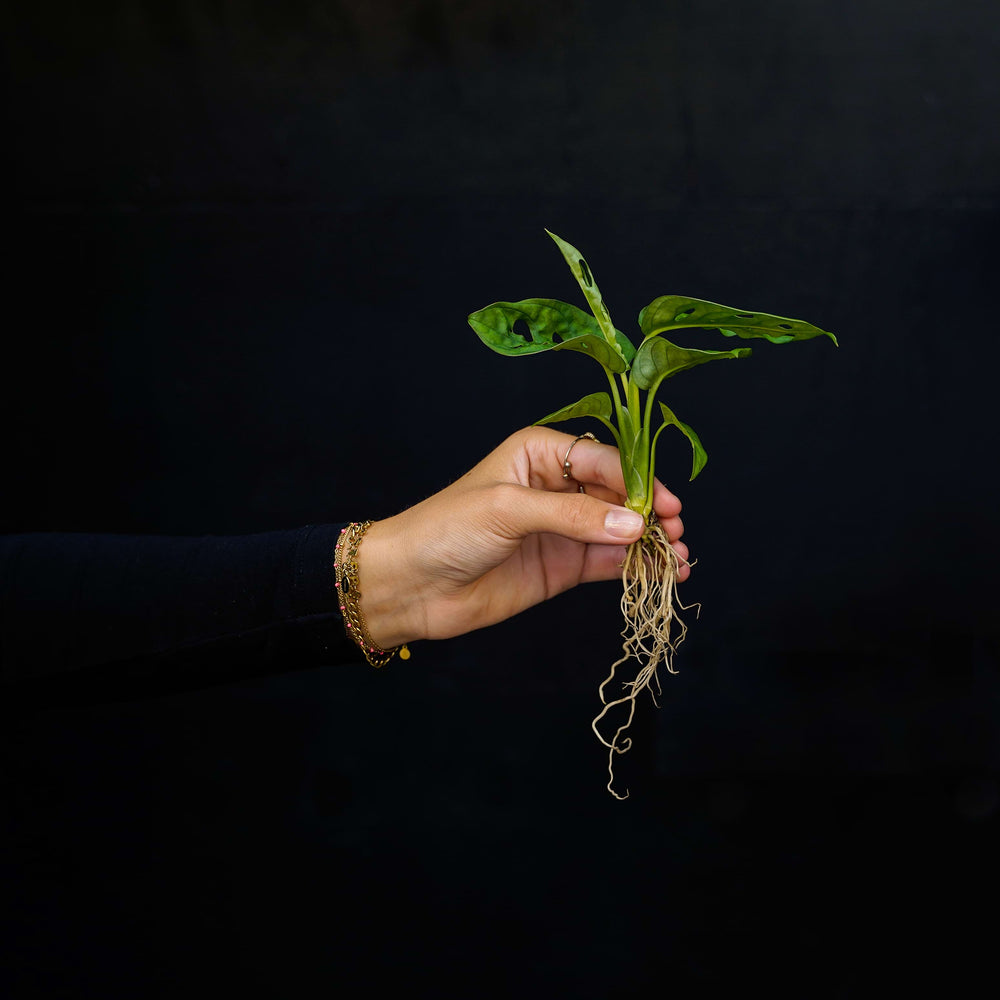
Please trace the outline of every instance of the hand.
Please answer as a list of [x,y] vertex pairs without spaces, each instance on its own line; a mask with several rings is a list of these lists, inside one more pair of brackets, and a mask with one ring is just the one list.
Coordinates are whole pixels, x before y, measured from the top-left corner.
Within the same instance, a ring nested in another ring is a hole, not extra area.
[[[641,515],[624,508],[625,490],[617,448],[581,439],[570,455],[573,479],[562,479],[563,459],[575,436],[535,426],[515,433],[452,485],[410,509],[370,526],[358,553],[361,608],[373,639],[384,649],[421,638],[438,639],[459,635],[503,620],[580,583],[619,578],[627,544],[639,538],[644,527]],[[688,550],[681,539],[680,501],[657,480],[653,506],[680,560],[679,581],[689,577]]]

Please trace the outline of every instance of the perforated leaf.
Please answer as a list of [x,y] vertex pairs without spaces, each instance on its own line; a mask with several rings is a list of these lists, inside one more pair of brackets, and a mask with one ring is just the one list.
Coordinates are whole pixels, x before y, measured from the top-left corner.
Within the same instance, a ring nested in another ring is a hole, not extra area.
[[609,310],[605,303],[589,266],[580,251],[560,237],[550,231],[545,230],[558,247],[585,296],[597,321],[607,340],[615,333]]
[[626,371],[635,352],[635,346],[619,331],[614,331],[616,347],[612,347],[605,338],[596,319],[574,305],[552,299],[529,299],[516,302],[496,302],[468,316],[469,324],[485,344],[499,353],[512,356],[564,349],[588,354],[609,370],[616,373]]
[[763,338],[775,343],[805,340],[820,336],[827,336],[837,345],[837,339],[833,334],[803,321],[764,313],[754,313],[703,300],[675,295],[666,295],[656,299],[639,313],[639,324],[644,337],[648,338],[669,330],[698,327],[717,329],[724,335],[745,338]]

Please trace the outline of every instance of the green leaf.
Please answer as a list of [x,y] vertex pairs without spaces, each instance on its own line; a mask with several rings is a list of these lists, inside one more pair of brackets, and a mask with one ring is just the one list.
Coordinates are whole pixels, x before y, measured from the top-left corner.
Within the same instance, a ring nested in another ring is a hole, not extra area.
[[[501,354],[512,356],[564,349],[588,354],[613,373],[627,371],[636,348],[622,333],[615,331],[616,348],[606,341],[597,320],[576,306],[554,299],[528,299],[517,302],[496,302],[468,316],[469,324],[486,345]],[[528,328],[526,333],[514,328],[521,321]]]
[[670,425],[677,426],[688,439],[692,447],[693,453],[693,460],[691,476],[689,481],[693,481],[707,463],[707,455],[696,432],[688,425],[679,420],[670,408],[661,402],[660,407],[664,421],[654,438],[653,447],[655,448],[656,439],[663,428]]
[[837,340],[833,334],[803,321],[764,313],[753,313],[706,301],[682,296],[668,295],[656,299],[640,312],[638,321],[645,339],[668,330],[697,327],[718,329],[724,336],[746,338],[764,338],[774,343],[782,343],[809,339],[819,336],[827,336],[839,347]]
[[663,338],[654,336],[646,339],[637,352],[632,365],[630,380],[643,390],[654,388],[664,379],[684,370],[715,360],[726,359],[736,359],[750,356],[753,350],[749,348],[740,348],[729,351],[705,351],[682,348]]
[[606,339],[610,342],[617,333],[614,329],[610,314],[587,262],[576,248],[547,229],[547,233],[555,242],[584,294],[597,321]]
[[535,425],[542,425],[582,417],[594,417],[602,421],[609,426],[612,413],[612,404],[609,394],[605,392],[598,392],[586,396],[574,403],[564,407],[536,421]]

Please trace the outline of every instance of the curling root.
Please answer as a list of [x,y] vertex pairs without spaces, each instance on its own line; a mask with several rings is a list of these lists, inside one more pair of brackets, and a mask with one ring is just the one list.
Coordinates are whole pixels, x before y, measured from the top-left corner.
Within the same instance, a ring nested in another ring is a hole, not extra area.
[[[621,634],[623,655],[612,665],[609,675],[600,685],[599,694],[603,707],[592,723],[593,730],[608,752],[608,791],[618,799],[628,798],[613,789],[615,755],[627,752],[632,744],[631,738],[623,735],[633,722],[637,698],[646,689],[656,706],[661,690],[657,669],[662,663],[670,673],[674,673],[673,656],[686,634],[687,628],[677,614],[677,610],[689,610],[680,601],[677,594],[677,579],[681,560],[671,547],[665,533],[654,514],[643,536],[629,546],[623,566],[623,590],[621,605],[625,626]],[[617,668],[632,659],[637,660],[640,666],[634,680],[621,682],[623,694],[610,700],[606,689],[615,681]],[[598,725],[615,710],[626,706],[628,715],[608,739]]]

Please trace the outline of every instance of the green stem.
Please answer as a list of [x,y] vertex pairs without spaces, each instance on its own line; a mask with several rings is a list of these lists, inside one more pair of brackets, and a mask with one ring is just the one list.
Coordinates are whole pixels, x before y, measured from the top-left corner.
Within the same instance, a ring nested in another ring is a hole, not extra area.
[[655,451],[659,435],[667,425],[664,421],[657,431],[652,440],[650,450],[650,460],[648,474],[647,487],[649,498],[653,496],[655,472]]
[[640,394],[638,386],[632,381],[628,379],[627,386],[627,392],[629,403],[629,408],[637,417],[640,412]]
[[622,404],[617,385],[611,372],[605,367],[605,372],[611,387],[616,416],[619,429],[624,433],[624,423],[622,417]]
[[658,436],[663,427],[661,426],[650,442],[650,431],[656,394],[663,379],[659,378],[649,389],[646,397],[643,418],[642,432],[644,437],[643,447],[647,456],[648,465],[645,471],[646,495],[646,504],[643,513],[647,520],[652,509],[654,490],[655,466],[655,449]]
[[655,399],[655,395],[663,379],[658,379],[650,388],[647,394],[643,420],[644,425],[647,429],[647,434],[652,418],[653,406]]
[[[650,451],[650,407],[648,398],[645,414],[639,429],[639,437],[638,452],[641,464],[637,463],[639,473],[642,477],[645,487],[645,495],[643,499],[643,507],[641,512],[644,518],[648,520],[653,505],[653,492],[649,469],[652,463],[652,457]],[[637,411],[638,409],[638,391],[637,394]]]
[[[622,398],[612,372],[605,368],[605,372],[610,384],[615,413],[618,425],[618,434],[612,429],[620,454],[623,475],[626,485],[627,505],[630,509],[639,510],[646,501],[646,496],[636,495],[645,489],[645,477],[642,470],[634,470],[633,464],[637,450],[636,446],[642,443],[638,438],[640,433],[635,426],[635,420],[639,417],[638,400],[638,390],[629,383],[626,376],[622,375],[623,387],[626,393],[626,401],[627,405],[623,406]],[[639,478],[643,485],[638,490],[629,488],[635,477],[630,474],[630,469],[639,472]]]

